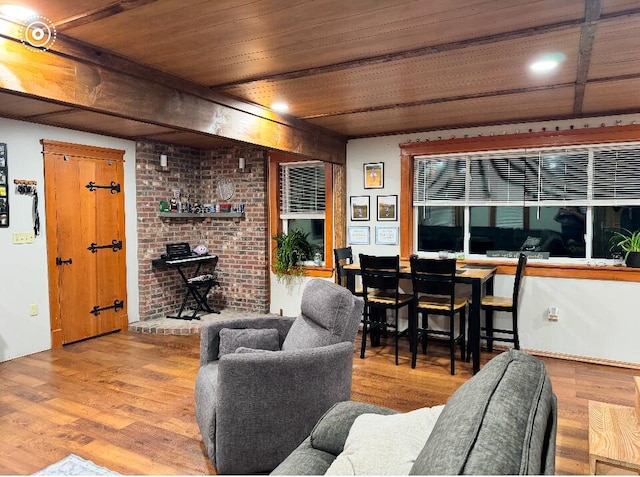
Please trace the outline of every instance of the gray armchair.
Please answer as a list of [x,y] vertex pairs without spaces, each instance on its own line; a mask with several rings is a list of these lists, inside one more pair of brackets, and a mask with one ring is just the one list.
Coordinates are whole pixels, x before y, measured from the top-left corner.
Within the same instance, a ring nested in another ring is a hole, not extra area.
[[[353,344],[361,318],[364,302],[339,285],[321,279],[312,279],[303,290],[300,315],[296,318],[272,317],[230,320],[207,323],[201,329],[200,367],[195,382],[196,419],[209,457],[220,474],[269,473],[305,439],[318,419],[336,402],[350,399],[352,378]],[[276,351],[257,350],[263,337],[256,338],[248,345],[239,341],[228,344],[230,329],[247,334],[247,329],[264,330],[260,336],[271,333],[277,343],[262,348],[280,350]]]

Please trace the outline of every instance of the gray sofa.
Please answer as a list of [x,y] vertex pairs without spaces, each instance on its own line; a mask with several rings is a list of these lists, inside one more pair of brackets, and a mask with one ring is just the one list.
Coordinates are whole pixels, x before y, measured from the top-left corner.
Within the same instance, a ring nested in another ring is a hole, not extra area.
[[200,366],[195,383],[195,408],[196,418],[208,456],[221,474],[269,473],[305,439],[319,418],[335,403],[349,399],[351,392],[354,341],[361,318],[364,301],[355,297],[346,289],[334,283],[314,278],[305,286],[301,302],[301,313],[297,318],[269,317],[220,321],[203,324],[201,331]]
[[[495,357],[475,376],[464,384],[451,396],[438,418],[430,435],[411,468],[410,474],[425,475],[487,474],[492,475],[517,474],[554,474],[557,415],[555,399],[543,362],[521,351],[511,350]],[[364,413],[393,414],[397,411],[364,403],[350,401],[337,403],[320,419],[307,439],[273,471],[271,475],[323,475],[342,450],[355,418]]]

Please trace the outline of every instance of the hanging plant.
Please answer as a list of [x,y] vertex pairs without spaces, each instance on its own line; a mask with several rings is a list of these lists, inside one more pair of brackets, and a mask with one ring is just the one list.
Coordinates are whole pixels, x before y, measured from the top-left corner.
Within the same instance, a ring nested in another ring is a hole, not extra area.
[[283,232],[273,237],[276,242],[276,259],[274,265],[274,270],[277,276],[278,281],[288,280],[292,277],[297,277],[303,275],[304,269],[300,262],[312,259],[313,250],[307,239],[308,233],[304,233],[297,229],[293,229],[288,233]]

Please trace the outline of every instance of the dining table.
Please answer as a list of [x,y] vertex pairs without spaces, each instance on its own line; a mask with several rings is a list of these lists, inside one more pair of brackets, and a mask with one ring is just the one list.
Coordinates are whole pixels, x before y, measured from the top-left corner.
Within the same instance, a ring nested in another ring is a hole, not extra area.
[[[469,333],[468,347],[471,351],[473,375],[480,370],[481,328],[481,301],[483,296],[493,294],[493,285],[497,267],[490,265],[464,264],[462,261],[456,268],[456,282],[471,285],[471,298],[468,329]],[[343,266],[347,281],[346,282],[347,288],[355,292],[355,277],[361,273],[359,263],[352,263]],[[400,278],[411,280],[411,270],[408,260],[400,260]]]

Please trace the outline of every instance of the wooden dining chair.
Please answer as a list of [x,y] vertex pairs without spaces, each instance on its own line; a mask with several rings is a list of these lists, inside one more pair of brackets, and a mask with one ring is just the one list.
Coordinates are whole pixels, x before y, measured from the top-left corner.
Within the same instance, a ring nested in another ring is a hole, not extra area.
[[[353,263],[353,253],[351,247],[346,247],[342,248],[334,248],[334,259],[336,274],[336,282],[342,286],[348,288],[347,283],[347,276],[344,270],[344,265]],[[357,296],[363,296],[363,291],[362,286],[356,284],[355,288],[351,292]]]
[[[366,339],[367,333],[384,332],[388,328],[395,329],[394,335],[395,347],[395,364],[398,365],[398,340],[399,336],[398,321],[399,308],[413,305],[413,295],[402,293],[399,288],[400,262],[399,256],[375,256],[360,254],[359,258],[363,287],[363,297],[365,303],[363,317],[363,329],[361,349],[361,358],[365,358]],[[386,313],[387,309],[393,311],[393,323],[388,323]]]
[[[527,256],[521,253],[518,260],[514,283],[513,292],[511,297],[507,297],[488,295],[482,298],[481,305],[481,309],[485,311],[485,325],[481,330],[481,334],[480,338],[486,340],[488,352],[493,351],[493,342],[496,341],[513,343],[515,349],[520,349],[520,344],[518,330],[518,308],[520,291],[522,286],[522,278],[525,272],[527,261]],[[511,313],[512,323],[511,329],[498,329],[493,327],[493,315],[494,311],[501,311]],[[504,336],[496,336],[495,333],[499,333]]]
[[[412,359],[411,366],[415,369],[418,344],[422,340],[422,350],[426,355],[428,335],[435,335],[444,336],[448,339],[450,351],[450,374],[455,375],[455,353],[456,343],[460,343],[461,359],[465,360],[466,346],[465,334],[466,324],[466,307],[468,302],[466,298],[456,298],[455,294],[456,280],[456,259],[430,259],[411,256],[410,262],[415,307],[410,326],[412,349]],[[446,316],[449,321],[449,330],[442,330],[431,328],[428,319],[429,315]],[[459,314],[459,334],[455,333],[455,314]],[[422,319],[421,324],[419,319],[420,315]]]

